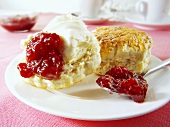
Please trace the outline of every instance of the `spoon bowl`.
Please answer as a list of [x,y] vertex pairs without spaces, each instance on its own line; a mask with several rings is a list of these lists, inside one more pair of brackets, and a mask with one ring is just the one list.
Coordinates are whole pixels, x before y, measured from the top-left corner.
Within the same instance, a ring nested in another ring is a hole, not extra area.
[[[143,74],[139,75],[135,73],[132,75],[128,75],[131,71],[125,71],[126,69],[127,68],[119,67],[114,67],[113,69],[114,71],[112,72],[111,70],[104,76],[99,77],[96,81],[99,86],[103,89],[108,91],[111,93],[118,93],[122,95],[125,95],[129,97],[136,102],[140,103],[145,101],[146,93],[148,88],[148,84],[146,80],[145,81],[145,77],[162,68],[170,64],[170,58],[166,60],[148,70],[146,73],[141,73]],[[122,75],[118,75],[120,74],[116,72],[125,72],[125,74],[126,76],[122,77]],[[129,78],[127,77],[128,76],[129,76]],[[113,74],[115,75],[112,75]]]

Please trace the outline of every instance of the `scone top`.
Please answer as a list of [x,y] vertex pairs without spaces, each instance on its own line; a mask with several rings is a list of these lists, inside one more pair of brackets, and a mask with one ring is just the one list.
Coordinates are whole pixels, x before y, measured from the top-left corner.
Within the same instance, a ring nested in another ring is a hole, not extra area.
[[[105,27],[100,27],[98,28],[94,31],[93,32],[98,40],[100,44],[101,48],[102,49],[100,53],[101,53],[101,57],[104,58],[108,56],[111,51],[112,53],[113,48],[116,48],[117,46],[122,47],[122,50],[133,50],[137,52],[139,51],[140,52],[144,51],[147,49],[151,48],[153,44],[153,42],[151,38],[146,32],[140,31],[139,30],[127,27],[119,27],[103,26]],[[129,47],[131,48],[128,48]]]
[[150,62],[151,52],[151,48],[153,44],[153,42],[151,38],[146,32],[140,31],[136,29],[125,27],[124,27],[105,26],[101,27],[100,27],[93,31],[94,34],[99,42],[101,48],[100,53],[102,61],[100,65],[96,70],[95,73],[102,75],[104,75],[108,70],[114,66],[124,66],[133,71],[139,74],[146,71],[148,68]]

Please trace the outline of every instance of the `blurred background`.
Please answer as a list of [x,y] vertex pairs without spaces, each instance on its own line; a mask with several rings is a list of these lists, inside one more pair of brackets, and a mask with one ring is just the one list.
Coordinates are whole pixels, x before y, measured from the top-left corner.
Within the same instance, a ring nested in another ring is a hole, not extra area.
[[0,9],[27,9],[34,10],[40,12],[52,12],[63,13],[67,13],[73,11],[77,11],[78,7],[79,0],[72,0],[71,2],[68,0],[0,0]]
[[[68,13],[75,12],[79,11],[79,1],[81,0],[70,0],[72,1],[66,0],[0,0],[0,10],[13,9],[27,9],[36,11],[41,12],[47,12],[64,13]],[[135,11],[135,5],[138,0],[113,0],[112,9],[112,10],[110,11],[115,12],[114,18],[116,18],[119,20],[123,20],[123,17],[128,14],[134,13]],[[170,13],[169,9],[167,13],[169,13],[170,15]],[[169,6],[170,8],[170,5]]]

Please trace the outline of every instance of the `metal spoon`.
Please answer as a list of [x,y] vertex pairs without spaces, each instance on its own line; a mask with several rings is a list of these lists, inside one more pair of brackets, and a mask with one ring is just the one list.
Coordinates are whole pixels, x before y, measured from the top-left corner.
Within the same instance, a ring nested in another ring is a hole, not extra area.
[[[165,66],[170,64],[170,58],[167,59],[156,65],[150,69],[145,73],[140,74],[144,77],[145,77],[161,69],[165,67]],[[113,93],[113,91],[111,89],[104,87],[101,88],[108,91],[111,93]]]
[[79,15],[75,13],[71,13],[71,15],[78,17]]
[[145,73],[140,74],[144,77],[145,77],[161,69],[167,65],[169,65],[170,63],[170,58],[167,59],[156,65],[150,69]]
[[[157,72],[156,71],[161,69],[167,65],[169,65],[170,63],[170,58],[168,58],[168,59],[161,62],[160,64],[156,65],[150,69],[148,70],[150,71],[148,71],[144,74],[145,73],[141,74],[144,78],[145,77],[153,73],[153,72]],[[132,95],[124,94],[126,93],[121,93],[121,95],[130,96],[132,98],[134,98],[132,99],[136,102],[143,102],[143,99],[145,98],[140,98],[142,99],[138,98],[137,99],[136,101],[136,96]],[[109,91],[111,93],[115,93],[114,88],[115,87],[110,87],[110,88],[99,86],[103,88],[102,89]],[[116,87],[115,89],[117,89]]]

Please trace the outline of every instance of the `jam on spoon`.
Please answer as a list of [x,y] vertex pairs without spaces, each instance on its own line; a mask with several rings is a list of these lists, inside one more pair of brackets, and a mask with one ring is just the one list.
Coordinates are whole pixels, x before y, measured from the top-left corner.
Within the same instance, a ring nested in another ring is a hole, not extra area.
[[122,66],[115,66],[107,72],[106,73],[104,76],[100,76],[96,81],[97,84],[101,87],[108,90],[112,93],[112,92],[116,92],[116,93],[128,95],[131,99],[138,103],[140,103],[144,102],[146,95],[146,94],[148,87],[147,81],[140,75],[138,75],[135,73]]

